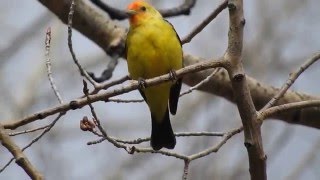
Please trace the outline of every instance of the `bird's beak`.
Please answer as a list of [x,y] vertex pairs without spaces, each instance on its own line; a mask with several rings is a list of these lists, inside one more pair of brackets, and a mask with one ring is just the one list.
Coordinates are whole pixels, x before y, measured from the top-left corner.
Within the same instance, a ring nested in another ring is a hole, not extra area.
[[127,10],[125,11],[126,13],[129,17],[133,15],[137,14],[137,11],[133,10]]

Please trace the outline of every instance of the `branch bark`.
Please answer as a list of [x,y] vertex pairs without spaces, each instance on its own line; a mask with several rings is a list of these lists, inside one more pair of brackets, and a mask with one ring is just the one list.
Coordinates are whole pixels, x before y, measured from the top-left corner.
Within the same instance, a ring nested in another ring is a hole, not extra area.
[[229,18],[228,48],[224,56],[230,66],[226,67],[231,81],[233,92],[235,99],[242,121],[245,139],[245,146],[246,146],[249,158],[249,166],[250,170],[251,180],[267,180],[266,167],[266,156],[264,152],[261,134],[260,123],[258,120],[258,115],[252,100],[249,88],[247,84],[245,73],[242,63],[243,30],[245,24],[245,20],[243,14],[243,0],[228,0]]
[[12,141],[10,137],[5,131],[4,127],[0,124],[0,141],[3,146],[7,148],[14,157],[16,161],[16,162],[20,167],[24,169],[24,171],[28,174],[31,179],[38,180],[42,180],[43,178],[42,174],[32,165],[28,159],[24,154],[20,148]]

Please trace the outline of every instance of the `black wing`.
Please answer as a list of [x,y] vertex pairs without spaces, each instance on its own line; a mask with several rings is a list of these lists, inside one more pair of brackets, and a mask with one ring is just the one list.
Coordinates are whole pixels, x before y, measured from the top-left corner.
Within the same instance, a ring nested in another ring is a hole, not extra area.
[[[170,113],[173,115],[175,115],[177,110],[178,102],[180,94],[180,92],[182,84],[182,78],[180,78],[171,86],[169,100]],[[174,31],[175,31],[177,39],[179,40],[181,48],[182,46],[181,40],[171,23],[166,20],[165,21],[169,24],[170,24]],[[184,59],[180,60],[183,61],[183,60]]]

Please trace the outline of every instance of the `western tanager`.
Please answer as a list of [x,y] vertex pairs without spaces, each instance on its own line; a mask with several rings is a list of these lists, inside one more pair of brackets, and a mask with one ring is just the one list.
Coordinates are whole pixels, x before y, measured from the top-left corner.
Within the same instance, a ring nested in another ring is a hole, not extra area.
[[[146,2],[141,0],[137,0],[128,5],[127,10],[129,17],[130,27],[126,41],[126,55],[129,73],[132,79],[137,80],[141,80],[155,77],[169,73],[173,76],[175,75],[174,71],[183,67],[183,59],[181,42],[175,30],[171,24],[163,18],[161,14],[152,6]],[[175,147],[176,141],[170,122],[168,103],[169,101],[169,105],[171,114],[176,114],[182,79],[176,79],[176,80],[149,87],[138,89],[148,106],[151,112],[152,125],[151,138],[151,145],[154,150],[158,150],[164,147],[172,150]]]

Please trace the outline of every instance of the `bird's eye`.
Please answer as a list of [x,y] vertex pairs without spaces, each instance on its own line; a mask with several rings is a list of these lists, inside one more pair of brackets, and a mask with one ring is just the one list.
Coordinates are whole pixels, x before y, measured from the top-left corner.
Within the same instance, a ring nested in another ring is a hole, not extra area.
[[146,11],[146,7],[144,6],[143,5],[140,9],[143,11]]

